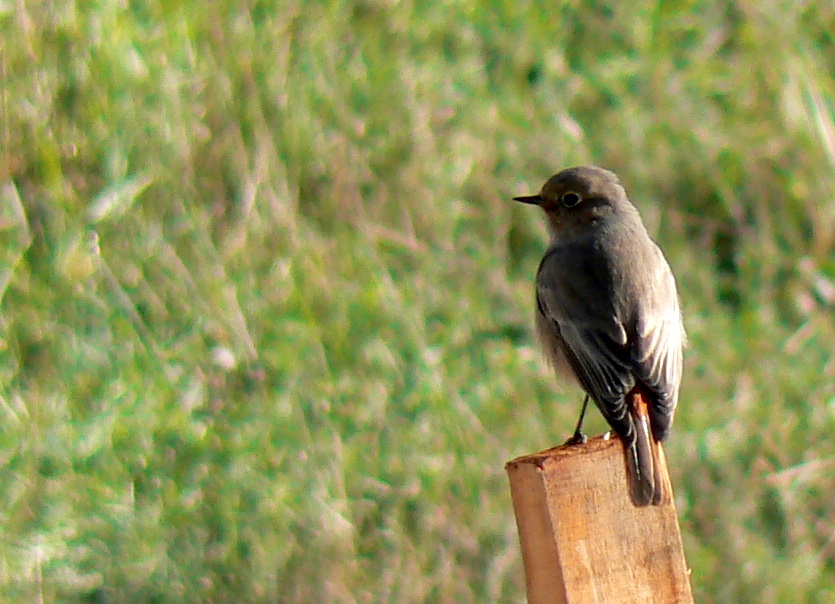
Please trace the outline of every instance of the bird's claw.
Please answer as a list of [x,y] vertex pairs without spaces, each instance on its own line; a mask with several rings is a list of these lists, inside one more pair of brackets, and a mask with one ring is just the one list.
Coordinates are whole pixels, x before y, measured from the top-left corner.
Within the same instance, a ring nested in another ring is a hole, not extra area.
[[583,433],[578,431],[571,437],[565,441],[564,446],[584,444],[588,441],[587,436]]

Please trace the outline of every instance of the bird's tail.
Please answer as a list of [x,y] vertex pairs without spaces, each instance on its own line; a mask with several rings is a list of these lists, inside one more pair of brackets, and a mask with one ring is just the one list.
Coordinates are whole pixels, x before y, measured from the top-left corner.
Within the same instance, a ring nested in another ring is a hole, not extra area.
[[667,490],[661,476],[660,467],[660,458],[663,453],[660,449],[660,445],[653,437],[650,427],[647,396],[640,388],[636,388],[627,395],[627,406],[633,420],[634,432],[634,439],[631,444],[627,444],[625,452],[631,494],[633,502],[636,506],[642,507],[650,504],[661,505],[668,500]]

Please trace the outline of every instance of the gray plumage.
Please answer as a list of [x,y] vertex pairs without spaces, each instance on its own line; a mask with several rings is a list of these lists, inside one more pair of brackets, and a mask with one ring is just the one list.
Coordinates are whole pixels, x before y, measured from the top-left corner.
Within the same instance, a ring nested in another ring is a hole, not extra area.
[[[633,499],[637,505],[662,502],[664,494],[658,479],[656,443],[667,439],[676,407],[682,371],[682,349],[685,338],[674,277],[662,252],[650,236],[614,173],[595,166],[566,169],[548,180],[538,195],[515,199],[543,207],[552,238],[536,276],[536,328],[548,360],[559,373],[576,378],[626,445],[628,469],[631,473]],[[644,397],[649,418],[642,416],[640,396]]]

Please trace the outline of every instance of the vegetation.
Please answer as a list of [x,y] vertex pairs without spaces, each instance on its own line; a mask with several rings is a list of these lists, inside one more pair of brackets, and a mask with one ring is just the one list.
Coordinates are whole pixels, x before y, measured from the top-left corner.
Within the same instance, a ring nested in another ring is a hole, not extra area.
[[[546,239],[539,214],[511,202],[563,167],[593,162],[617,170],[678,275],[690,338],[680,410],[667,450],[696,598],[698,602],[835,602],[835,253],[835,9],[828,3],[752,2],[425,2],[253,0],[246,2],[0,2],[0,238],[0,527],[0,590],[7,602],[516,602],[524,600],[524,579],[503,463],[562,441],[571,433],[581,394],[557,385],[531,338],[533,276]],[[597,415],[589,431],[605,429]]]

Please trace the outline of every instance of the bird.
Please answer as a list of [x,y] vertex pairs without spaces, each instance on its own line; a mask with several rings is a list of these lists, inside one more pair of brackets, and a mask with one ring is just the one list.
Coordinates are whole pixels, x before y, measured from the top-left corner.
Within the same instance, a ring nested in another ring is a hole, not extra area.
[[660,444],[669,436],[678,400],[682,376],[683,350],[686,338],[675,277],[663,252],[647,231],[639,213],[615,173],[597,166],[580,166],[563,170],[547,180],[538,194],[512,198],[516,201],[536,205],[544,211],[551,240],[537,270],[535,322],[537,334],[545,355],[558,377],[574,378],[586,393],[575,432],[566,444],[585,443],[582,426],[590,396],[614,432],[623,442],[630,497],[635,506],[661,505],[671,498],[660,475]]

